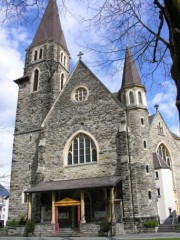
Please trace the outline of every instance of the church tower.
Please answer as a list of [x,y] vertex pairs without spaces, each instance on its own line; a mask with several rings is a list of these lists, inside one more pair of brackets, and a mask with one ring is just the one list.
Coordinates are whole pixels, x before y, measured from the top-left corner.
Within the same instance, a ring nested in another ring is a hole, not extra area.
[[[24,76],[14,81],[18,85],[19,90],[16,119],[14,137],[11,183],[11,191],[9,215],[10,219],[16,218],[20,214],[25,215],[27,212],[27,199],[23,191],[36,183],[36,174],[38,162],[38,152],[39,138],[41,129],[41,125],[43,121],[55,100],[62,89],[69,76],[69,61],[70,57],[69,53],[60,21],[56,0],[49,0],[47,7],[38,28],[31,45],[27,48],[25,63]],[[21,175],[17,177],[20,171]]]
[[157,207],[156,191],[154,181],[154,173],[153,160],[151,150],[151,146],[149,130],[149,123],[147,106],[146,99],[146,90],[142,83],[137,70],[131,53],[129,48],[127,48],[126,51],[124,66],[124,69],[121,88],[119,92],[119,98],[123,105],[125,109],[127,122],[127,139],[128,151],[129,165],[131,189],[131,193],[134,223],[136,219],[152,218],[157,217]]

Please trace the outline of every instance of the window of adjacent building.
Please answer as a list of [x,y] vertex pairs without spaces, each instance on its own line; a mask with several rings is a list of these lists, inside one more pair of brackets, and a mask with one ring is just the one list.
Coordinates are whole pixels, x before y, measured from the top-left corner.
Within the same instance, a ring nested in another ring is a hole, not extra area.
[[157,188],[157,197],[160,198],[161,197],[160,188]]
[[60,82],[60,89],[61,91],[64,85],[64,74],[62,72]]
[[64,65],[66,65],[66,56],[64,56]]
[[146,141],[144,141],[143,144],[144,144],[144,148],[148,147],[147,146]]
[[138,91],[138,100],[139,104],[142,104],[142,95],[140,91]]
[[160,145],[157,150],[157,154],[170,166],[171,165],[170,162],[170,156],[168,151],[164,144],[160,144]]
[[68,154],[68,165],[72,165],[88,163],[93,163],[97,162],[97,150],[95,144],[92,139],[88,136],[84,134],[78,134],[73,140],[70,146]]
[[129,98],[130,104],[134,104],[134,95],[132,91],[130,91],[129,96]]
[[77,89],[76,90],[74,97],[76,101],[81,102],[79,101],[84,101],[87,97],[87,90],[85,88],[81,87]]
[[157,126],[158,132],[158,134],[163,134],[164,133],[163,130],[163,126],[161,122],[159,122]]
[[151,191],[149,189],[148,193],[148,197],[150,201],[152,198]]
[[34,76],[33,87],[33,91],[37,91],[38,87],[39,77],[39,71],[37,68],[34,72]]

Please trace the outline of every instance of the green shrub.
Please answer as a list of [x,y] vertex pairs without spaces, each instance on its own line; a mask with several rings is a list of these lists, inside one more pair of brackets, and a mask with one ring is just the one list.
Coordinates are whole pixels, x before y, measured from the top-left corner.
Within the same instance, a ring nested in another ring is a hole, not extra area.
[[12,227],[16,227],[18,225],[18,221],[15,219],[14,219],[10,221],[7,221],[7,226]]
[[33,235],[35,228],[35,224],[33,220],[27,220],[26,225],[25,223],[24,236],[28,236],[29,233],[32,233]]
[[104,232],[106,232],[110,230],[110,223],[108,217],[104,217],[101,224],[101,230]]
[[25,225],[26,221],[25,223],[25,219],[23,215],[20,215],[18,219],[18,225]]
[[144,226],[146,227],[153,228],[158,226],[159,225],[159,221],[157,220],[148,220],[144,222]]

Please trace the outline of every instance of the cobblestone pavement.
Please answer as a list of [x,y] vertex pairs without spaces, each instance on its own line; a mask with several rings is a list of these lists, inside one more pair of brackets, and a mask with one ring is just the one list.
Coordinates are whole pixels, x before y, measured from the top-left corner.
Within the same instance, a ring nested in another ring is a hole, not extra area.
[[0,240],[123,240],[147,239],[166,238],[180,238],[180,233],[159,233],[145,234],[142,233],[138,234],[128,234],[122,235],[118,237],[80,237],[13,237],[15,236],[10,237],[6,237],[0,236]]

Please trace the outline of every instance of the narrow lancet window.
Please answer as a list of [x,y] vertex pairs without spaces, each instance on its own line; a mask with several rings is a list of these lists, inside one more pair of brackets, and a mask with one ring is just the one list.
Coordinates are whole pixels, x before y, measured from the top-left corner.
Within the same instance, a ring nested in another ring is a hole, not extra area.
[[138,93],[138,98],[139,104],[142,104],[142,95],[140,91]]
[[33,91],[37,91],[38,89],[39,75],[39,71],[37,68],[34,72],[34,76],[33,87]]
[[62,72],[60,82],[60,90],[62,90],[64,83],[64,74]]
[[134,96],[133,92],[130,92],[129,94],[129,98],[130,104],[134,104]]

